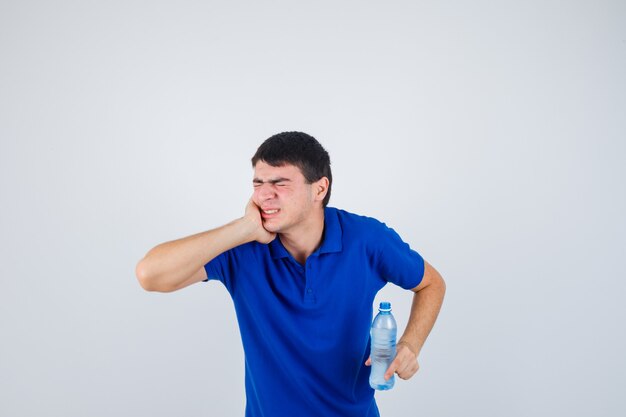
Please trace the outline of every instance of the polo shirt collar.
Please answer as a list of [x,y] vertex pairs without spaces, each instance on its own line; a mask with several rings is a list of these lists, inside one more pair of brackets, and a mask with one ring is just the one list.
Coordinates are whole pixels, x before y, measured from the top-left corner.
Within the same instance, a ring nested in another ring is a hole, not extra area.
[[324,212],[325,218],[325,225],[323,241],[319,250],[320,254],[325,253],[342,252],[342,230],[339,222],[337,210],[336,208],[332,208],[326,207]]
[[[337,209],[335,208],[326,207],[324,210],[324,232],[322,244],[318,250],[319,254],[327,253],[342,252],[342,231],[338,216]],[[290,255],[281,242],[278,236],[268,245],[273,259],[289,257]]]

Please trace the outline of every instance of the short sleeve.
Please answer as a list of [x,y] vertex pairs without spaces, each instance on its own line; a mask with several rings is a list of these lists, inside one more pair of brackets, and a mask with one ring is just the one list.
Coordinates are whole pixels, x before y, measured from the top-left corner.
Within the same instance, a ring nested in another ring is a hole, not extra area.
[[376,266],[380,275],[385,281],[393,283],[405,289],[412,289],[418,286],[422,279],[424,274],[424,261],[422,256],[401,239],[396,231],[382,223],[375,242],[376,250]]
[[236,258],[232,250],[229,250],[219,255],[204,265],[205,270],[208,278],[204,281],[217,280],[224,284],[228,291],[232,293],[232,278],[234,274],[235,264],[234,260]]

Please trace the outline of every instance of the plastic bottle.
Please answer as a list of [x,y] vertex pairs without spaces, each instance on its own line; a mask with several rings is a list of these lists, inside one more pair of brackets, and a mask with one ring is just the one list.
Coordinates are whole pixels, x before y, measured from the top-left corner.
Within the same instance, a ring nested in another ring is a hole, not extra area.
[[394,385],[396,377],[392,375],[388,381],[383,378],[386,371],[396,355],[396,347],[397,325],[395,320],[391,312],[391,303],[387,302],[381,302],[379,308],[379,312],[373,321],[371,329],[371,350],[370,354],[371,362],[371,371],[369,381],[371,388],[379,390],[390,390]]

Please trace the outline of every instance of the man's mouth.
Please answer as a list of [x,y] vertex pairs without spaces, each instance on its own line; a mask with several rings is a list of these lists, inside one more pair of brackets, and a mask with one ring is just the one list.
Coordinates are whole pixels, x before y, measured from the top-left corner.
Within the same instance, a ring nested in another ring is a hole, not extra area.
[[273,217],[277,215],[279,213],[280,209],[262,209],[261,212],[262,216],[264,219],[268,219]]

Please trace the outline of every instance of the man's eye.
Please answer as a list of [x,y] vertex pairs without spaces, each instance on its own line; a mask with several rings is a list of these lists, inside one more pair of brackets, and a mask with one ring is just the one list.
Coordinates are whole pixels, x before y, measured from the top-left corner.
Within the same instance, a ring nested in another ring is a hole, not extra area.
[[262,184],[257,183],[253,183],[253,187],[257,188],[258,187]]

